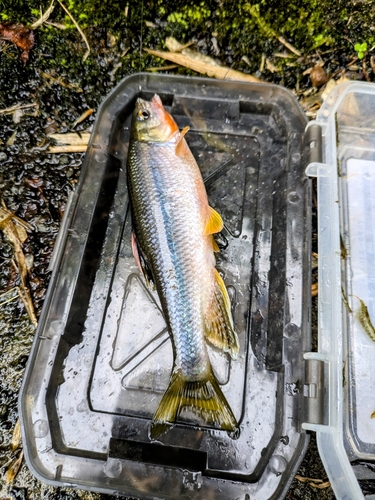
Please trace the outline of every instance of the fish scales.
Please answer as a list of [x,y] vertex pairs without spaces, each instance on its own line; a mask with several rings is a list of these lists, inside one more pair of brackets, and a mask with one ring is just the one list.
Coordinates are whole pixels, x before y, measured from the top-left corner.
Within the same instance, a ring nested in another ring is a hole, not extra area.
[[129,166],[133,180],[133,203],[136,208],[133,209],[136,232],[141,248],[149,254],[156,287],[162,302],[168,325],[175,334],[176,365],[180,366],[185,376],[194,379],[205,374],[209,366],[203,333],[204,329],[202,315],[204,304],[201,283],[211,284],[212,280],[212,272],[203,258],[207,253],[208,242],[202,238],[203,222],[199,214],[199,201],[195,185],[194,173],[187,163],[176,160],[173,144],[167,143],[162,144],[134,143],[131,146]]

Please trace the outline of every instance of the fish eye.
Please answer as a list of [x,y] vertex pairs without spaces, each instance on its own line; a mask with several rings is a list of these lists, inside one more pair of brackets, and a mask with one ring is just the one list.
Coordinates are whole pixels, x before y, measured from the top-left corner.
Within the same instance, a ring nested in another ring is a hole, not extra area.
[[138,115],[141,121],[142,120],[146,120],[150,117],[150,113],[148,111],[144,110],[140,110],[138,114]]

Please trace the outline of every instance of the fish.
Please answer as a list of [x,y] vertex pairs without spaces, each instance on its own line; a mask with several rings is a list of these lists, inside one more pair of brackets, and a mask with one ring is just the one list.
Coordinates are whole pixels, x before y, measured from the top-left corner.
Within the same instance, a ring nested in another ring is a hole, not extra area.
[[157,291],[172,342],[174,359],[172,371],[168,386],[152,419],[150,435],[154,440],[171,428],[182,411],[187,408],[206,423],[227,431],[234,431],[238,426],[236,418],[221,389],[210,362],[206,342],[236,359],[239,351],[239,342],[234,327],[229,296],[224,281],[215,267],[216,261],[214,254],[219,249],[213,235],[223,229],[223,220],[217,211],[210,207],[201,173],[184,137],[189,127],[180,131],[175,121],[164,107],[159,96],[155,95],[149,102],[138,97],[133,113],[127,163],[127,179],[132,225],[131,243],[134,257],[148,287]]

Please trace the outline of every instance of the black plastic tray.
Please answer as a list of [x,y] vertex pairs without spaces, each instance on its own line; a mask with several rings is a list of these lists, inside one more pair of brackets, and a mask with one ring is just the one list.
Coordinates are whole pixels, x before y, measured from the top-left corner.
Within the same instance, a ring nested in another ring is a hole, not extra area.
[[[292,94],[279,86],[142,74],[125,78],[100,107],[77,190],[68,211],[55,258],[54,270],[20,397],[20,405],[25,453],[29,467],[41,480],[56,484],[72,484],[97,491],[116,492],[143,498],[261,499],[283,497],[306,449],[308,437],[300,428],[303,417],[304,352],[310,351],[309,292],[310,185],[302,164],[302,140],[306,119]],[[130,241],[131,225],[126,184],[126,165],[131,114],[137,97],[151,98],[156,92],[181,128],[190,125],[187,141],[201,169],[211,205],[221,213],[225,226],[218,240],[221,250],[217,260],[232,299],[235,327],[240,339],[240,354],[236,362],[211,348],[209,353],[220,384],[241,426],[236,436],[181,418],[176,426],[154,443],[149,438],[150,422],[168,382],[172,366],[172,350],[157,296],[146,289],[132,255]]]

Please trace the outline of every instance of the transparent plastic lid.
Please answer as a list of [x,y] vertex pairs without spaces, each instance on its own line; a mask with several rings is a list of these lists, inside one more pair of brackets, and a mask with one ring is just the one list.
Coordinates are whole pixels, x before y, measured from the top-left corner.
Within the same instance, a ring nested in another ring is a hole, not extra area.
[[318,432],[319,449],[336,494],[340,498],[363,498],[349,460],[375,460],[375,211],[375,84],[348,82],[336,87],[320,109],[316,121],[309,124],[308,129],[317,125],[321,127],[323,142],[323,162],[309,164],[307,173],[318,177],[319,300],[319,354],[312,353],[307,357],[319,359],[324,363],[325,383],[325,420],[322,425],[304,425]]

